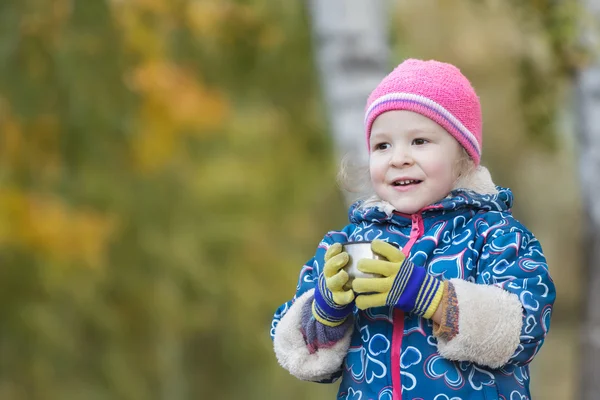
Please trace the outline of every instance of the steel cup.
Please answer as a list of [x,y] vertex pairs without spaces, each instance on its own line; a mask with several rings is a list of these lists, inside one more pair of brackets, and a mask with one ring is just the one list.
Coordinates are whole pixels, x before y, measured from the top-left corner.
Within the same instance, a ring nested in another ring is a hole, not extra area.
[[375,253],[371,249],[371,241],[358,241],[354,242],[347,242],[342,244],[343,250],[349,254],[349,259],[348,263],[343,269],[349,274],[349,279],[344,288],[347,290],[351,288],[352,281],[356,278],[366,278],[379,277],[382,275],[361,272],[357,267],[358,261],[365,258],[372,259],[383,259],[385,258]]

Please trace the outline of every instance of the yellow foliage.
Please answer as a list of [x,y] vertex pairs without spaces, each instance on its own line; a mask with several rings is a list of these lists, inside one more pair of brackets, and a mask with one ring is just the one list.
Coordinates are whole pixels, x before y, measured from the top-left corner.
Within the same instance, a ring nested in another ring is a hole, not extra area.
[[145,95],[151,101],[165,108],[168,117],[172,119],[173,123],[182,128],[213,128],[221,124],[225,116],[226,106],[223,96],[218,92],[204,87],[193,75],[190,71],[168,62],[149,62],[137,69],[133,75],[133,84],[135,89]]
[[232,33],[226,26],[232,26],[241,27],[242,32],[246,27],[252,27],[261,26],[261,31],[257,39],[260,47],[267,48],[275,47],[283,42],[284,38],[282,29],[278,26],[272,24],[263,26],[262,21],[266,20],[265,14],[266,8],[254,6],[235,4],[229,1],[217,0],[205,0],[203,1],[192,1],[187,3],[187,11],[186,15],[188,24],[192,31],[199,40],[217,39],[223,44],[230,43],[233,38]]
[[141,114],[145,116],[140,118],[142,126],[139,135],[135,137],[132,148],[136,164],[142,171],[149,171],[157,169],[166,164],[172,157],[176,148],[177,132],[175,126],[168,124],[168,120],[159,112],[165,110],[157,110],[153,114],[152,110],[157,108],[152,104],[148,103],[142,108]]
[[116,222],[114,218],[90,210],[70,209],[59,198],[48,195],[27,193],[22,192],[14,188],[0,189],[0,244],[16,246],[61,262],[80,262],[90,266],[97,266],[101,264],[111,235],[115,230]]
[[145,170],[151,170],[159,168],[171,159],[184,133],[203,133],[208,129],[214,129],[223,123],[227,113],[227,106],[222,94],[206,88],[188,71],[174,64],[166,62],[148,62],[134,71],[130,80],[133,90],[139,93],[142,97],[142,105],[140,111],[140,130],[133,147],[138,166]]
[[[221,93],[207,88],[196,78],[194,73],[169,61],[165,56],[168,36],[172,27],[172,17],[169,2],[158,0],[136,0],[131,2],[112,1],[113,15],[120,24],[126,44],[132,53],[141,56],[143,61],[128,75],[126,80],[132,90],[142,96],[142,104],[140,108],[138,132],[133,144],[133,158],[138,168],[146,172],[159,169],[172,159],[185,133],[203,134],[207,129],[212,129],[220,125],[226,116],[228,107]],[[215,24],[209,30],[216,28],[220,21],[230,13],[231,3],[202,1],[188,3],[189,11],[188,16],[196,21],[190,24],[205,31],[206,24]],[[151,13],[156,17],[153,24],[149,24],[144,17],[144,13]],[[204,18],[206,22],[201,22],[198,18]]]
[[[113,0],[111,4],[113,17],[121,28],[124,41],[124,46],[133,54],[140,55],[145,58],[156,59],[164,58],[166,46],[166,31],[170,25],[168,21],[170,15],[165,13],[168,2],[158,0],[154,0],[118,1]],[[159,21],[163,21],[165,26],[161,27],[153,26],[149,24],[143,19],[144,15],[144,11],[154,12]],[[160,9],[161,13],[157,13]]]
[[224,1],[215,0],[211,1],[192,1],[187,3],[187,11],[186,15],[190,26],[195,34],[200,37],[214,37],[219,36],[220,28],[231,6],[230,2]]

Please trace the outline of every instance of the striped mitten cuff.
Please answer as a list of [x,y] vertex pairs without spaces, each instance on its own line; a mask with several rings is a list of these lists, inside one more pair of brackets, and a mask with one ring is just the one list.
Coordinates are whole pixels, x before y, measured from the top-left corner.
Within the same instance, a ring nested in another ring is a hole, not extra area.
[[342,306],[335,303],[333,299],[331,291],[327,287],[325,283],[325,278],[322,274],[319,278],[318,284],[315,290],[312,308],[313,315],[316,320],[328,326],[337,326],[343,323],[347,317],[352,311],[353,305],[350,304]]
[[425,268],[416,266],[406,258],[402,264],[386,300],[386,304],[394,304],[398,308],[427,318],[431,318],[439,306],[444,290],[445,283],[441,280],[429,274]]

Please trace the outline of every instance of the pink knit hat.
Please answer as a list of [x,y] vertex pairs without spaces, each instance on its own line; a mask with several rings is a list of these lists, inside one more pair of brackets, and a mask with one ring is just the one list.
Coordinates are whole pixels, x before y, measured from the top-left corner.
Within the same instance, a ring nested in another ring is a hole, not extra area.
[[376,118],[384,112],[394,110],[406,110],[418,113],[436,122],[454,137],[466,150],[477,166],[480,162],[482,143],[482,120],[480,102],[473,88],[467,78],[453,65],[432,60],[428,61],[408,59],[396,67],[390,74],[385,77],[368,98],[365,115],[365,123],[367,143],[369,143],[372,125]]

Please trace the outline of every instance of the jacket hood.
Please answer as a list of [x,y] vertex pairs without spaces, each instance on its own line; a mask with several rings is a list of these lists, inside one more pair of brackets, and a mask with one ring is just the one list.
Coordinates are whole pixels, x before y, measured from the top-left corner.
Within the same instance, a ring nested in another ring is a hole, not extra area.
[[[494,194],[481,194],[464,189],[458,189],[453,191],[445,198],[439,202],[424,208],[420,211],[423,217],[433,216],[461,210],[484,211],[510,212],[513,202],[513,194],[509,188],[496,187],[498,193]],[[371,222],[380,223],[389,222],[401,225],[411,225],[411,215],[398,212],[387,202],[373,202],[365,207],[365,201],[361,200],[354,203],[349,210],[349,221],[355,224],[363,222]]]
[[[513,194],[509,188],[496,187],[498,193],[494,194],[481,194],[465,189],[458,189],[453,191],[445,198],[439,202],[424,208],[419,212],[425,217],[444,214],[449,212],[462,210],[510,212],[513,202]],[[355,224],[362,222],[374,222],[378,223],[389,222],[403,225],[411,224],[411,215],[398,212],[387,202],[370,202],[370,205],[365,206],[366,201],[361,200],[354,203],[349,210],[349,221]]]

